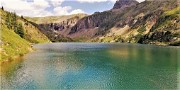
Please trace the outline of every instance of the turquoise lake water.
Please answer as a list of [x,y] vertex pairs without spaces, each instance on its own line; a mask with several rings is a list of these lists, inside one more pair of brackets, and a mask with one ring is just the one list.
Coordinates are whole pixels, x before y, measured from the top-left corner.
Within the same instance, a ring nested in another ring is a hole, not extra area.
[[173,89],[177,89],[179,81],[179,76],[178,72],[180,71],[178,68],[180,53],[179,47],[167,47],[147,45],[128,44],[124,44],[92,43],[52,43],[50,44],[43,44],[35,45],[36,51],[30,53],[24,56],[16,61],[12,61],[7,65],[2,66],[1,75],[1,89],[114,89]]

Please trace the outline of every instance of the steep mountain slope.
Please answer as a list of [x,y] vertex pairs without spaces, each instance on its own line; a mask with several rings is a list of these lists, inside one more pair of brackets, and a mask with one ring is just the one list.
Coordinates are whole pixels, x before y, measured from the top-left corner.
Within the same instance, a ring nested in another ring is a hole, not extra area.
[[49,42],[49,39],[38,30],[37,27],[33,26],[30,22],[29,24],[28,21],[22,17],[17,16],[15,13],[11,13],[6,11],[3,10],[5,9],[0,9],[1,23],[1,43],[0,41],[1,47],[0,52],[1,56],[0,61],[2,61],[12,59],[16,56],[22,55],[33,49],[30,47],[30,43],[40,43]]
[[1,41],[2,39],[1,44],[0,55],[1,55],[0,59],[0,63],[2,61],[8,60],[12,60],[16,56],[22,55],[30,51],[31,50],[33,49],[30,47],[30,43],[24,39],[22,38],[18,35],[12,30],[8,29],[5,25],[2,25],[1,28],[2,28],[1,33]]
[[39,29],[46,35],[47,35],[48,38],[50,38],[50,40],[54,42],[61,41],[65,42],[68,41],[73,41],[72,39],[68,37],[68,35],[71,29],[71,27],[75,25],[77,21],[86,16],[88,15],[84,14],[73,14],[75,15],[61,16],[55,16],[43,17],[39,17],[31,18],[27,17],[28,20],[32,22],[31,23],[37,26],[38,26]]
[[14,30],[16,32],[15,28],[16,29],[17,29],[19,25],[21,28],[21,30],[19,30],[23,35],[21,37],[32,43],[40,43],[49,42],[49,40],[45,35],[41,33],[37,27],[28,22],[25,18],[17,16],[15,13],[11,13],[3,10],[1,10],[1,16],[3,25],[4,24],[10,29]]
[[175,45],[180,45],[180,17],[179,19],[180,15],[180,6],[172,10],[164,12],[157,21],[157,22],[151,29],[149,33],[142,37],[139,41],[139,43],[147,44],[150,43],[158,43],[162,42],[166,44]]
[[55,42],[64,41],[78,41],[101,42],[119,42],[138,43],[149,44],[172,45],[179,45],[179,17],[179,9],[178,4],[179,6],[179,1],[177,0],[147,0],[141,3],[136,2],[138,1],[132,0],[117,0],[112,9],[107,11],[101,12],[97,12],[89,16],[82,14],[66,16],[52,17],[48,17],[26,18],[31,21],[32,24],[38,27],[41,31],[42,32],[49,37],[51,41]]
[[37,27],[32,24],[28,22],[30,21],[25,20],[27,19],[22,18],[18,20],[21,24],[22,22],[22,27],[24,27],[24,33],[25,31],[24,39],[25,39],[30,42],[33,43],[43,43],[50,42],[50,41],[47,36],[42,33],[38,28],[39,27]]
[[124,8],[138,4],[139,3],[135,0],[117,0],[113,7],[113,9],[117,9]]
[[[162,15],[166,12],[171,12],[172,9],[177,8],[177,12],[179,12],[178,5],[178,1],[176,0],[147,0],[141,3],[134,3],[134,0],[129,0],[131,1],[131,4],[124,4],[124,1],[127,1],[125,0],[118,0],[115,5],[113,9],[108,11],[103,12],[94,14],[86,17],[78,21],[76,25],[73,26],[69,34],[69,36],[70,36],[74,38],[81,37],[85,37],[94,38],[94,39],[90,41],[101,42],[132,42],[130,43],[144,42],[139,40],[141,39],[145,35],[149,33],[150,33],[150,31],[154,32],[157,30],[151,30],[155,28],[155,25],[158,26],[160,25],[159,22],[162,18]],[[170,39],[169,43],[164,43],[164,41],[160,41],[159,43],[162,44],[166,44],[171,45],[172,41]],[[168,35],[176,36],[179,35],[178,33],[172,33]],[[173,27],[169,28],[172,32],[176,32],[176,31],[172,29],[176,26],[171,26]],[[168,21],[174,18],[163,18],[168,20],[162,21],[163,22]],[[175,18],[178,20],[175,22],[179,21],[179,18]],[[177,36],[177,41],[175,42],[178,42],[178,38]],[[178,27],[175,29],[179,29]],[[117,6],[120,5],[119,7]],[[158,43],[153,43],[156,44]]]

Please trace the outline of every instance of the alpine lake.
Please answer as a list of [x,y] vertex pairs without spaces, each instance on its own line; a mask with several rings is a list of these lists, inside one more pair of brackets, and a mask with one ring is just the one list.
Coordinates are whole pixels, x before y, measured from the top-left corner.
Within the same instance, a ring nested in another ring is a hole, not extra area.
[[109,43],[50,43],[48,44],[40,44],[34,45],[35,51],[27,54],[17,60],[9,62],[8,64],[3,64],[1,67],[0,78],[1,84],[1,89],[23,89],[21,90],[28,89],[78,89],[113,89],[148,89],[152,90],[153,89],[157,90],[158,89],[162,90],[167,89],[176,89],[180,88],[180,70],[178,66],[180,58],[180,47],[160,46],[149,45],[131,44]]

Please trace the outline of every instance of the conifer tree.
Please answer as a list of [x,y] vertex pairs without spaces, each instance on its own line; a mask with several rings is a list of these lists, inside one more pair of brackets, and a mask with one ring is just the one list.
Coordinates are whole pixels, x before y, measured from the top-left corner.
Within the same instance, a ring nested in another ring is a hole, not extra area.
[[15,33],[19,35],[19,36],[23,38],[24,36],[24,30],[22,26],[22,24],[18,24],[17,26],[17,30],[16,28]]
[[21,15],[21,18],[24,19],[23,15]]
[[7,13],[6,16],[5,23],[8,28],[11,29],[11,21],[10,18],[11,20],[10,13]]
[[2,5],[1,9],[4,11],[4,9]]
[[17,28],[17,16],[15,12],[13,13],[12,14],[12,25],[14,30],[18,29]]

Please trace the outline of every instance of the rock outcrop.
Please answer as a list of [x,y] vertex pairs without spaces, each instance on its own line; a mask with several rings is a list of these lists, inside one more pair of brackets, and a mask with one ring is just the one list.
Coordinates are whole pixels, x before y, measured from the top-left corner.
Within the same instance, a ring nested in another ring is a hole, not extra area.
[[115,4],[114,5],[113,9],[119,9],[127,7],[130,7],[139,3],[135,0],[117,0]]
[[86,16],[86,14],[74,14],[76,15],[62,16],[46,17],[30,18],[27,19],[29,20],[37,26],[38,26],[38,27],[41,31],[42,32],[53,42],[69,42],[74,41],[69,37],[68,36],[68,35],[72,27],[82,18]]

